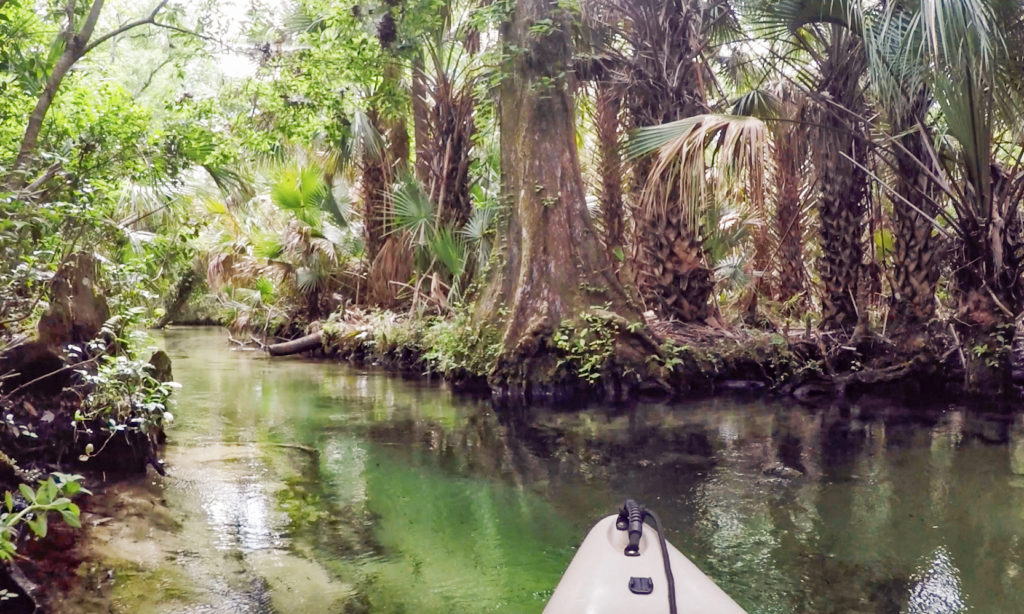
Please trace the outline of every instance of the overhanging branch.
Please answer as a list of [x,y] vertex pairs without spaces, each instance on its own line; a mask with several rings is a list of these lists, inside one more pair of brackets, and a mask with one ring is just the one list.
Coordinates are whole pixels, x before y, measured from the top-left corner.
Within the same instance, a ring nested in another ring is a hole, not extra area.
[[105,42],[110,39],[118,36],[134,28],[144,25],[161,25],[156,22],[156,18],[160,11],[165,7],[169,0],[161,0],[157,6],[153,9],[147,17],[126,23],[92,41],[87,44],[82,53],[84,55]]

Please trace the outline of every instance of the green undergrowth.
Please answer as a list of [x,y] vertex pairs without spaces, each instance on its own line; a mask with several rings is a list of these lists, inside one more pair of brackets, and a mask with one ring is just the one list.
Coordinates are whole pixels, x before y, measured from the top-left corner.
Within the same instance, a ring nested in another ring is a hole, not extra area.
[[778,387],[794,379],[820,375],[820,361],[798,355],[782,335],[745,330],[743,335],[737,338],[723,337],[710,341],[683,343],[670,338],[662,344],[660,356],[652,357],[652,361],[663,368],[675,387],[686,389],[714,387],[716,383],[728,380],[747,380],[760,382],[770,387]]
[[432,317],[417,318],[382,310],[371,312],[357,321],[346,319],[339,313],[334,314],[323,326],[323,344],[326,353],[342,358],[406,368],[419,368],[428,374],[438,374],[450,379],[485,378],[496,360],[500,349],[500,331],[491,327],[474,325],[468,315],[460,314],[452,318]]
[[561,355],[556,364],[556,371],[562,371],[567,375],[574,376],[588,385],[597,385],[611,366],[615,351],[616,341],[620,333],[616,324],[606,316],[596,311],[590,311],[583,313],[578,323],[565,321],[555,331],[552,342]]
[[64,474],[57,472],[45,480],[41,480],[35,489],[23,483],[19,487],[17,496],[8,491],[4,493],[2,508],[0,512],[0,561],[13,559],[16,554],[17,541],[22,525],[27,526],[36,537],[45,538],[48,531],[48,519],[52,513],[59,515],[62,520],[69,525],[76,528],[80,527],[80,509],[70,498],[79,493],[92,494],[80,485],[81,476]]
[[[382,310],[346,317],[337,312],[323,326],[323,343],[326,354],[345,360],[440,375],[452,381],[485,380],[495,365],[501,348],[500,331],[492,327],[478,327],[465,313],[448,318],[433,316],[420,318]],[[768,387],[777,387],[793,380],[821,375],[821,362],[805,352],[795,351],[783,335],[754,331],[734,331],[729,335],[706,337],[686,342],[669,337],[647,359],[646,368],[678,392],[714,389],[717,383],[729,380],[752,380]],[[600,308],[584,313],[579,319],[560,323],[551,340],[554,356],[551,377],[559,381],[574,381],[585,389],[599,389],[607,377],[628,375],[633,366],[619,364],[616,354],[622,324],[611,319]]]

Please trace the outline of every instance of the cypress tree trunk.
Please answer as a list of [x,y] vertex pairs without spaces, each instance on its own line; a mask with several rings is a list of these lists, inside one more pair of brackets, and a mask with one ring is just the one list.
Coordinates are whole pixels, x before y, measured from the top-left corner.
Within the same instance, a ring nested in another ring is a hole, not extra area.
[[[584,313],[599,311],[616,330],[614,360],[618,366],[627,365],[643,377],[647,358],[659,348],[640,327],[628,325],[642,320],[618,282],[586,213],[583,184],[574,134],[573,103],[567,68],[571,56],[567,25],[572,16],[553,0],[519,0],[501,34],[507,56],[500,96],[501,152],[503,195],[510,208],[505,230],[504,254],[477,306],[477,319],[503,330],[500,353],[489,382],[497,397],[519,402],[564,392],[564,382],[554,381],[558,357],[552,338],[557,328],[565,322],[577,322]],[[603,378],[606,389],[615,388],[615,396],[624,396],[630,384],[611,384],[612,374]],[[531,27],[538,23],[554,24],[540,32]]]

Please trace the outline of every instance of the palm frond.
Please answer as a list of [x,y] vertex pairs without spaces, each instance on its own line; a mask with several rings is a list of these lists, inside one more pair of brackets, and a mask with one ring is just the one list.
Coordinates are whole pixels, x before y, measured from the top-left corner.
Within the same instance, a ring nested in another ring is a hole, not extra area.
[[[746,181],[746,196],[763,219],[765,161],[768,157],[768,130],[761,120],[752,117],[706,114],[634,131],[626,149],[633,158],[657,150],[658,154],[641,198],[643,206],[660,208],[666,204],[662,200],[668,197],[657,188],[675,182],[684,218],[691,228],[697,228],[700,211],[706,201],[707,185],[712,184],[716,200],[723,201],[730,199],[730,192],[742,181]],[[709,176],[708,155],[713,157],[715,169]]]
[[368,115],[363,110],[357,110],[353,115],[351,123],[351,139],[350,146],[352,150],[350,154],[353,160],[362,158],[375,162],[382,159],[385,149],[384,139]]
[[296,271],[296,286],[300,292],[307,295],[326,287],[330,278],[330,273],[328,269],[317,262],[313,261],[307,266],[299,267]]
[[924,0],[920,7],[923,48],[933,68],[930,75],[936,101],[947,120],[949,131],[963,150],[966,178],[975,195],[971,203],[977,216],[987,217],[990,213],[987,209],[991,202],[991,183],[990,152],[992,136],[993,88],[995,84],[995,57],[1002,44],[994,18],[986,3],[979,0]]
[[351,202],[347,193],[346,193],[340,203],[334,189],[326,189],[319,203],[321,209],[327,212],[331,217],[336,226],[343,229],[349,226],[347,213],[351,208]]
[[436,207],[418,181],[411,176],[407,176],[397,185],[393,195],[394,219],[394,227],[390,232],[407,231],[416,245],[426,245],[429,241],[436,218]]
[[479,207],[474,209],[473,213],[466,225],[459,231],[462,236],[472,243],[478,243],[484,240],[491,230],[496,217],[497,209],[493,207]]
[[259,295],[260,303],[265,304],[273,303],[276,295],[275,283],[267,277],[261,276],[253,283],[253,288]]
[[773,93],[763,89],[756,89],[748,92],[739,97],[731,108],[730,114],[740,116],[751,116],[764,120],[779,119],[783,114],[783,102]]
[[429,240],[428,245],[431,255],[442,264],[454,280],[458,278],[465,272],[467,257],[466,243],[448,227],[439,229]]
[[746,14],[750,16],[760,35],[772,38],[795,34],[809,24],[828,23],[848,28],[855,31],[860,31],[862,24],[862,17],[860,11],[860,3],[855,0],[746,0],[740,2]]
[[297,167],[285,168],[279,180],[271,186],[270,195],[271,201],[281,209],[290,213],[310,227],[319,228],[323,209],[327,206],[326,201],[330,192],[320,169],[311,165]]
[[253,256],[270,260],[281,258],[285,248],[284,244],[279,236],[275,234],[261,232],[249,237],[253,247]]
[[459,232],[469,245],[475,247],[476,251],[474,258],[477,267],[482,268],[489,258],[492,244],[493,227],[497,216],[498,207],[479,207],[474,209],[469,221]]

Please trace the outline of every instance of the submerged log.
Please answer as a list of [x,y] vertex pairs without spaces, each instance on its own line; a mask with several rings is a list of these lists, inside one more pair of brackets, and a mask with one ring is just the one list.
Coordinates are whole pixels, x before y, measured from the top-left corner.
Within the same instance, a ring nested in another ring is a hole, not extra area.
[[313,350],[322,347],[322,332],[316,332],[292,341],[270,345],[266,349],[271,356],[285,356]]

